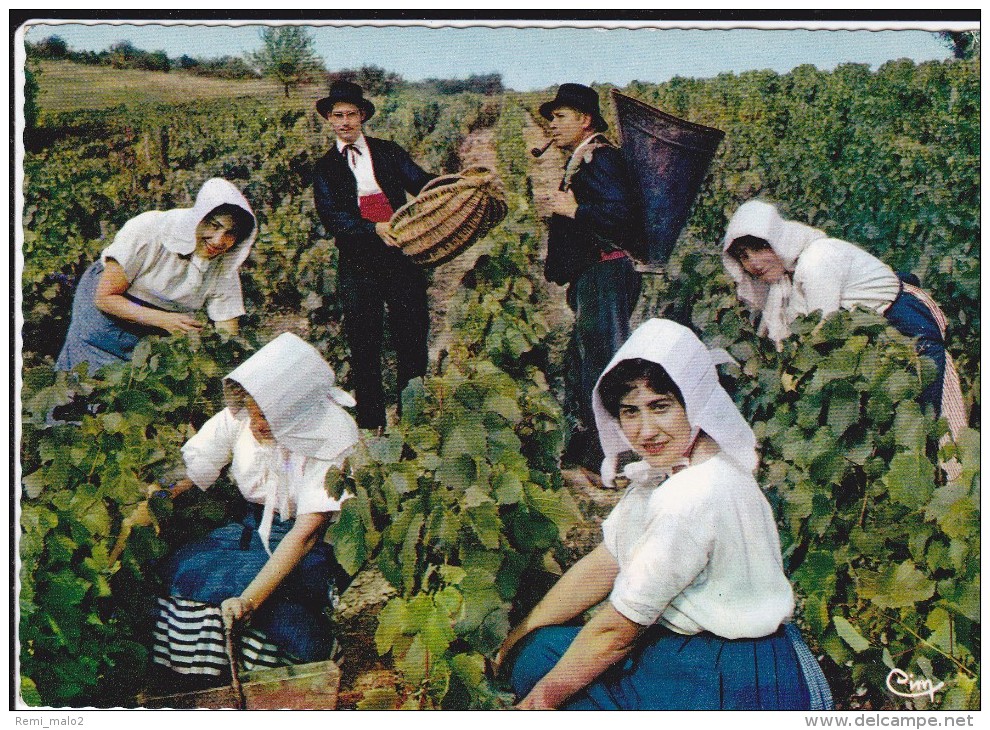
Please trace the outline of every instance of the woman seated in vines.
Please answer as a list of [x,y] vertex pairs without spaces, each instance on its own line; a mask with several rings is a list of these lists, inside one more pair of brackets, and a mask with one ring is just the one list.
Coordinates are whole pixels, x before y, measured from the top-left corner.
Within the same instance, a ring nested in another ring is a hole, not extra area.
[[324,486],[329,469],[342,469],[345,457],[358,440],[357,424],[343,406],[354,407],[353,397],[336,387],[334,373],[315,348],[293,334],[284,332],[227,375],[224,384],[227,406],[209,420],[181,449],[188,477],[170,489],[172,496],[196,486],[204,490],[212,486],[226,467],[245,502],[243,519],[221,527],[178,550],[162,565],[169,595],[159,599],[160,609],[154,633],[153,660],[176,688],[191,689],[190,677],[210,681],[226,679],[225,625],[245,624],[238,632],[240,657],[245,669],[330,659],[334,642],[326,611],[336,593],[345,589],[350,580],[323,535],[346,495],[339,500],[330,497]]
[[723,242],[723,260],[725,268],[736,283],[739,299],[759,318],[758,331],[778,343],[791,334],[790,325],[797,318],[818,310],[827,315],[835,311],[859,306],[879,312],[899,332],[916,340],[917,352],[935,362],[937,375],[918,397],[921,405],[933,408],[936,415],[944,414],[954,437],[967,425],[957,372],[945,348],[946,317],[932,298],[918,286],[916,277],[895,273],[889,266],[852,243],[829,237],[822,231],[801,223],[782,219],[775,206],[759,200],[750,200],[739,207],[729,222]]
[[[601,375],[593,394],[593,407],[605,457],[601,474],[607,484],[627,487],[624,496],[603,524],[603,543],[568,570],[529,615],[510,632],[495,661],[511,668],[511,685],[523,709],[822,709],[832,706],[830,693],[821,671],[791,621],[795,597],[784,573],[777,530],[772,511],[753,476],[757,463],[755,435],[720,385],[710,352],[690,330],[672,321],[653,319],[636,329]],[[603,605],[583,626],[576,623],[583,613],[603,601]],[[633,460],[617,474],[618,463]]]
[[201,325],[193,314],[205,306],[207,314],[221,330],[236,332],[237,318],[245,313],[238,270],[248,256],[258,228],[251,206],[234,184],[216,177],[203,184],[192,208],[145,212],[127,221],[111,243],[81,277],[74,296],[70,326],[56,365],[58,370],[71,370],[81,363],[88,363],[90,373],[105,365],[129,360],[139,339],[149,334],[182,334],[201,330]]

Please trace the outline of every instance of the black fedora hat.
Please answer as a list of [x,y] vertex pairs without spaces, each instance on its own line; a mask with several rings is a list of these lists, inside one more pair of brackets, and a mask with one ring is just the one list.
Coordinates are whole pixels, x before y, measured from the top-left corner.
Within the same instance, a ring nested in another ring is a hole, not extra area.
[[344,80],[338,80],[333,82],[326,97],[319,99],[316,103],[317,111],[325,118],[329,117],[335,103],[342,102],[352,103],[364,112],[366,120],[371,118],[375,112],[375,107],[372,102],[364,98],[363,89],[357,84]]
[[560,85],[555,98],[551,101],[543,103],[539,108],[541,116],[551,121],[553,111],[560,107],[567,107],[592,116],[594,129],[600,133],[608,129],[608,125],[601,114],[599,96],[595,90],[585,85],[574,83],[565,83]]

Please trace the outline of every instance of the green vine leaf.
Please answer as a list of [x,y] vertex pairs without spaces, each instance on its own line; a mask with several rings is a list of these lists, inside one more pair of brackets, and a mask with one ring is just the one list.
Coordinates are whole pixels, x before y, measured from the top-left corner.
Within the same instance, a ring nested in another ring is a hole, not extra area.
[[920,455],[913,453],[897,453],[891,461],[889,469],[883,480],[892,499],[912,509],[919,509],[927,504],[934,490],[934,468],[931,462]]
[[935,583],[919,570],[909,559],[897,565],[889,566],[880,573],[862,572],[860,576],[860,595],[882,608],[901,608],[910,607],[919,602],[931,598],[935,592]]
[[855,652],[859,653],[867,650],[870,646],[869,642],[848,620],[841,616],[837,615],[833,616],[834,625],[838,634]]

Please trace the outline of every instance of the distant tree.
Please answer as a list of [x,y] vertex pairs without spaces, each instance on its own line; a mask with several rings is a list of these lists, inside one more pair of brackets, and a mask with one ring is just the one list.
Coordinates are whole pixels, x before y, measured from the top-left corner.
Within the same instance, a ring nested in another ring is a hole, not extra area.
[[180,58],[178,64],[180,69],[188,70],[193,68],[199,65],[199,60],[190,56],[184,53]]
[[383,68],[376,66],[362,66],[356,73],[354,81],[361,86],[367,95],[388,95],[402,82],[402,78],[396,73],[387,71]]
[[466,84],[467,90],[476,93],[487,95],[498,95],[504,93],[504,84],[503,86],[501,75],[497,73],[491,73],[489,74],[473,75],[468,78]]
[[34,56],[38,58],[53,59],[63,59],[69,54],[67,43],[60,36],[52,35],[29,47],[29,52]]
[[358,71],[353,69],[343,69],[339,70],[327,72],[326,77],[327,89],[336,81],[342,80],[354,83],[358,83]]
[[104,50],[99,52],[87,51],[70,52],[69,59],[78,63],[94,65],[109,65],[111,56],[109,50]]
[[115,68],[126,69],[137,69],[155,71],[168,72],[172,64],[166,52],[162,50],[149,52],[137,48],[130,42],[125,40],[111,45],[108,51],[110,65]]
[[936,34],[943,43],[948,46],[956,59],[971,59],[979,56],[980,52],[980,33],[977,31],[943,31]]
[[259,74],[243,58],[228,55],[210,59],[196,59],[197,64],[190,69],[194,74],[229,79],[257,78]]
[[133,68],[136,59],[140,51],[129,41],[123,40],[111,45],[108,50],[110,65],[116,68]]
[[256,78],[260,75],[253,69],[240,57],[226,56],[221,58],[223,73],[227,78]]
[[171,61],[166,52],[162,50],[158,50],[150,53],[142,52],[139,67],[147,70],[167,72],[171,69]]
[[497,73],[473,75],[465,79],[428,79],[423,83],[440,95],[451,95],[468,92],[489,95],[497,95],[504,92],[501,75]]
[[313,46],[314,40],[304,28],[294,26],[264,28],[261,32],[263,47],[255,52],[247,54],[247,60],[264,76],[272,78],[282,84],[287,98],[291,88],[299,84],[315,80],[324,70],[323,62],[317,57]]
[[442,95],[452,95],[462,93],[465,88],[464,81],[460,79],[436,79],[432,81],[435,85],[438,92]]

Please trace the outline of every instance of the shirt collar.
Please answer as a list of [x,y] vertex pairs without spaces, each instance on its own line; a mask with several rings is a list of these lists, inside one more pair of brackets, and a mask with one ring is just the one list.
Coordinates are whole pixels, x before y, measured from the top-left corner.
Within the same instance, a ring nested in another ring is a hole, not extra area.
[[[368,149],[367,141],[362,133],[354,143],[349,143],[354,145],[359,150],[364,151]],[[349,144],[337,138],[336,143],[338,151],[343,155],[344,148]]]
[[190,258],[192,265],[201,272],[204,272],[208,270],[213,260],[202,256],[195,251]]
[[600,133],[593,133],[587,137],[574,149],[569,158],[568,162],[572,159],[576,159],[585,147],[593,142],[597,141],[600,136]]

